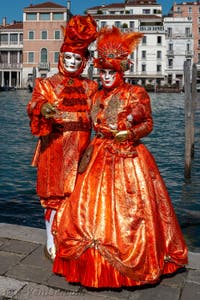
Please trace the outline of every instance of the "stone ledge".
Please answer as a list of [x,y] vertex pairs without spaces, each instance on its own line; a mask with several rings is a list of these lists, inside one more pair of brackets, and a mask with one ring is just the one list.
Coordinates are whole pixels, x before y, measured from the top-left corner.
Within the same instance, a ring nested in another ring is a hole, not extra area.
[[36,228],[25,226],[18,225],[12,224],[0,223],[0,237],[24,241],[41,244],[45,244],[46,237],[46,233],[44,229]]

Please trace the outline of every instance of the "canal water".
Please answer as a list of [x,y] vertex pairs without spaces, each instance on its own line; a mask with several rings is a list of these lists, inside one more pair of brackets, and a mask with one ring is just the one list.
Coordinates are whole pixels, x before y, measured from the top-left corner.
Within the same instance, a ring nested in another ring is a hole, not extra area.
[[[151,96],[152,109],[154,122],[154,130],[149,136],[143,139],[143,141],[154,155],[169,192],[186,240],[191,251],[200,251],[200,110],[196,112],[195,125],[195,149],[194,158],[192,164],[192,174],[189,180],[184,180],[184,94],[158,94],[152,93]],[[36,173],[36,169],[30,166],[31,161],[37,138],[31,135],[29,125],[26,109],[27,104],[31,97],[31,94],[25,90],[0,92],[0,208],[0,222],[16,224],[40,228],[44,228],[43,213],[40,203],[35,191]]]

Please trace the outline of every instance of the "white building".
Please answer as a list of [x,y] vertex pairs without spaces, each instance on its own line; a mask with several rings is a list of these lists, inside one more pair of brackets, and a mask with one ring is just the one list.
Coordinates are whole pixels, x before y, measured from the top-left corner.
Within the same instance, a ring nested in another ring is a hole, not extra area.
[[21,88],[22,84],[22,73],[23,67],[22,63],[23,47],[23,23],[14,21],[11,25],[6,23],[6,18],[4,18],[3,23],[0,27],[0,87],[5,89],[12,88]]
[[182,88],[184,84],[183,79],[184,81],[183,66],[185,60],[189,60],[192,64],[194,54],[193,47],[192,23],[192,20],[186,17],[174,17],[176,18],[169,17],[165,17],[164,20],[164,24],[166,35],[166,47],[167,51],[166,62],[166,69],[165,71],[167,79],[167,84],[172,85],[178,86],[178,87]]
[[[160,86],[167,85],[172,86],[174,83],[182,89],[183,84],[183,64],[186,59],[192,59],[192,36],[191,21],[186,18],[171,18],[167,17],[163,19],[162,14],[162,6],[156,3],[156,0],[125,0],[124,3],[116,3],[108,5],[96,6],[88,9],[87,12],[93,16],[97,23],[99,28],[103,27],[107,25],[111,26],[113,25],[119,28],[123,31],[139,31],[144,33],[144,37],[138,47],[131,56],[133,63],[131,70],[125,73],[125,77],[127,81],[144,85],[149,88],[155,90]],[[94,78],[98,78],[98,70],[94,70]],[[170,37],[169,30],[177,34]],[[173,56],[169,56],[172,54],[170,51],[173,44]],[[178,32],[180,37],[178,39]]]

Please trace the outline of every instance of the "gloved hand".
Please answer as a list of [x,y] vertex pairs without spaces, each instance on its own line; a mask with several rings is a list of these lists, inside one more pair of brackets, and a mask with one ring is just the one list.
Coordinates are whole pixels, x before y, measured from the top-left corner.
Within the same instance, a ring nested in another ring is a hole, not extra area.
[[121,130],[123,131],[118,131],[115,135],[115,140],[118,142],[123,142],[129,139],[130,139],[131,135],[130,131],[128,130]]
[[41,114],[46,118],[51,118],[56,114],[56,110],[55,108],[51,103],[47,102],[43,104],[41,108]]

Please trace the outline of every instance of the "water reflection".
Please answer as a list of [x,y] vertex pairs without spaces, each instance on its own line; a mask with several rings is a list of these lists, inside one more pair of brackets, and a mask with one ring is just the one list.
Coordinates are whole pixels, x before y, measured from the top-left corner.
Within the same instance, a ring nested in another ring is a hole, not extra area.
[[[188,244],[191,250],[200,249],[200,203],[199,199],[200,191],[200,137],[199,133],[200,129],[200,111],[196,112],[195,154],[192,166],[191,180],[184,180],[184,94],[150,94],[152,101],[152,109],[154,121],[154,130],[148,137],[144,138],[144,142],[153,154],[155,158],[166,184],[179,220]],[[43,215],[43,211],[40,205],[39,200],[35,193],[36,169],[31,167],[30,164],[37,139],[31,135],[29,127],[29,122],[26,111],[26,106],[31,96],[27,91],[10,91],[0,93],[1,112],[0,117],[0,136],[1,140],[0,147],[0,200],[1,210],[0,221],[4,222],[44,228]]]

